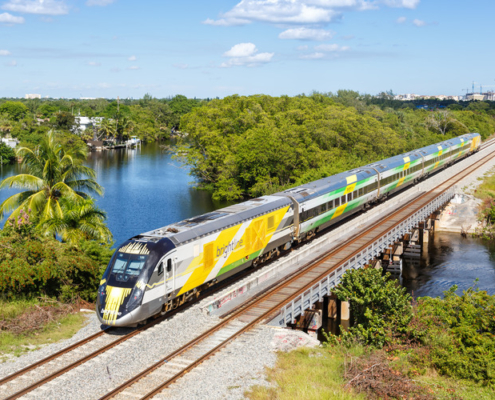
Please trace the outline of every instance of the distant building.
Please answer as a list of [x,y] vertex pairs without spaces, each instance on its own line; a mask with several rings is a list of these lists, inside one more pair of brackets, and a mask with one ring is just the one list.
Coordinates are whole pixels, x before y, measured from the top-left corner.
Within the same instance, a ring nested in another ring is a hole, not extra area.
[[91,97],[80,97],[80,100],[94,100],[97,98]]
[[26,94],[25,97],[25,99],[41,99],[41,94]]
[[479,101],[488,100],[488,96],[487,93],[467,93],[466,96],[466,100],[471,101]]
[[1,142],[5,144],[13,149],[18,145],[19,141],[15,138],[1,138]]
[[94,126],[98,126],[102,123],[103,117],[94,117],[92,118],[80,116],[76,116],[75,118],[77,125],[78,123],[78,127],[75,131],[75,132],[80,133],[84,132],[87,129],[93,128]]

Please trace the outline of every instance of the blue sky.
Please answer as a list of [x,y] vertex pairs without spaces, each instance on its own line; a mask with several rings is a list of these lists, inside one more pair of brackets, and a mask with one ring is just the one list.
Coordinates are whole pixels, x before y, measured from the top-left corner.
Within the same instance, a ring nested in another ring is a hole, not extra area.
[[106,0],[0,0],[0,97],[21,97],[28,92],[54,97],[142,97],[146,92],[160,98],[181,94],[190,97],[222,97],[236,93],[246,95],[260,93],[275,95],[335,91],[339,89],[350,89],[372,94],[391,89],[396,93],[459,95],[475,81],[489,90],[495,90],[495,55],[494,32],[495,2],[491,0],[458,1],[444,0],[241,0],[234,1]]

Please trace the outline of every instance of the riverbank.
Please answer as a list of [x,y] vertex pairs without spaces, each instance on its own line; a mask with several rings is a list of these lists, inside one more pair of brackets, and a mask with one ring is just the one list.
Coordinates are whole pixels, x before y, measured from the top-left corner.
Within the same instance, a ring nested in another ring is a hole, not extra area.
[[80,306],[88,307],[90,304],[64,304],[49,298],[40,298],[40,299],[6,301],[0,301],[0,362],[11,361],[26,353],[36,351],[48,345],[72,338],[87,324],[88,314],[94,314],[94,311]]
[[442,211],[440,215],[439,221],[435,226],[435,231],[446,232],[476,234],[480,234],[484,228],[485,224],[480,220],[479,215],[484,198],[486,198],[486,191],[480,190],[495,173],[495,159],[492,159],[477,171],[464,179],[457,184],[456,196],[451,201]]

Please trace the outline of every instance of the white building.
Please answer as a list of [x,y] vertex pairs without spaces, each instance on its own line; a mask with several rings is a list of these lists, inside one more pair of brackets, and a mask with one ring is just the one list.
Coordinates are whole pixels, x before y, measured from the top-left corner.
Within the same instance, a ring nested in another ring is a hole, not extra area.
[[80,116],[75,116],[75,120],[78,125],[78,127],[76,133],[81,133],[85,131],[87,129],[93,128],[94,126],[98,126],[102,123],[103,117],[94,117],[92,118]]
[[41,99],[41,94],[26,94],[25,97],[25,99]]
[[13,149],[15,149],[17,145],[20,142],[15,138],[1,138],[1,142],[5,144]]

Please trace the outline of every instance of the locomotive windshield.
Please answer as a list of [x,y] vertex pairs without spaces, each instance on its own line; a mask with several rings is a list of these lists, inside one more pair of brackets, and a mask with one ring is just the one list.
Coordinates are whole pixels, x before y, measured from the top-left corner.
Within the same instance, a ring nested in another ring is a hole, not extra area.
[[111,277],[113,277],[119,282],[128,282],[129,280],[134,281],[139,275],[144,266],[146,260],[148,256],[147,255],[129,254],[119,252],[116,256],[112,268],[111,273]]

